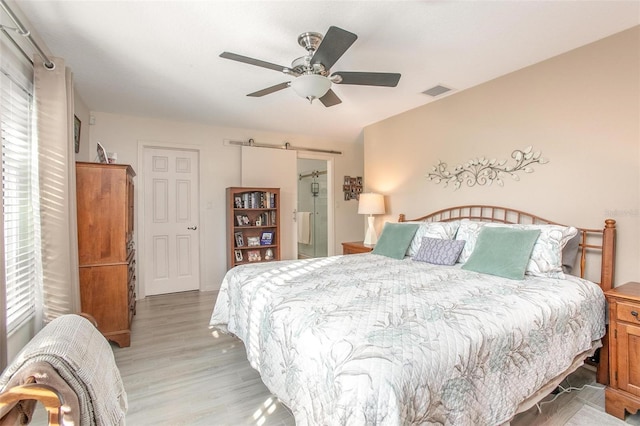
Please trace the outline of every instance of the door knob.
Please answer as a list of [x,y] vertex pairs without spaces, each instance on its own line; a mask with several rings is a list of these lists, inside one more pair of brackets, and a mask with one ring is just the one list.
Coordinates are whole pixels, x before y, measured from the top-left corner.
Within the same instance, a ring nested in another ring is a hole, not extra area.
[[194,227],[187,227],[187,229],[192,230],[196,230],[197,228],[197,226],[192,226]]

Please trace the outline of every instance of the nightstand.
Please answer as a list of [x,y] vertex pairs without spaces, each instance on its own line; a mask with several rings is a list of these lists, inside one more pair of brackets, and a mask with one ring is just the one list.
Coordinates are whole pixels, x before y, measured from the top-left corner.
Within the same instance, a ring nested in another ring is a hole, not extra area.
[[369,245],[365,245],[362,240],[357,242],[342,242],[343,250],[344,255],[352,254],[367,253],[372,251],[374,247]]
[[605,292],[609,307],[609,328],[610,380],[609,386],[605,390],[605,409],[607,413],[624,420],[626,411],[634,413],[640,409],[640,283],[630,282]]

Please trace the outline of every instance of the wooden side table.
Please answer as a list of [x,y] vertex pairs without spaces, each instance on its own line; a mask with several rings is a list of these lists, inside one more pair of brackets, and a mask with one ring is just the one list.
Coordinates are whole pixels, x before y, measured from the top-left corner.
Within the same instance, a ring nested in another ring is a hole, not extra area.
[[605,390],[605,409],[607,413],[624,420],[626,412],[635,413],[640,409],[640,283],[631,282],[604,292],[609,305],[609,333],[610,375],[609,385]]
[[369,245],[365,245],[362,240],[355,242],[342,242],[343,250],[344,255],[352,254],[367,253],[372,251],[374,247]]

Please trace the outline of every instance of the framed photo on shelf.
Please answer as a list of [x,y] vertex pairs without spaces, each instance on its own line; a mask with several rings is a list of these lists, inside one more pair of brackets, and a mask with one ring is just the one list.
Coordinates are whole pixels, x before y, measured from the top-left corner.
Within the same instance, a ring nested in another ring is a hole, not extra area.
[[236,245],[237,247],[241,247],[244,246],[244,240],[242,232],[235,232],[234,234]]
[[242,215],[236,215],[236,219],[238,227],[239,226],[243,226],[243,222]]
[[248,216],[246,215],[242,215],[242,225],[244,226],[248,226],[250,225],[250,221]]
[[273,242],[273,231],[263,231],[261,234],[260,241],[260,245],[271,245]]
[[242,200],[240,196],[235,196],[234,199],[234,207],[237,208],[242,208]]
[[247,252],[247,257],[249,262],[260,261],[262,260],[261,257],[260,251],[258,250],[252,250]]
[[235,261],[238,262],[242,262],[243,260],[243,255],[241,250],[234,250],[235,257]]
[[260,238],[256,236],[248,236],[247,239],[248,246],[259,246],[260,244]]
[[106,150],[103,145],[99,142],[97,142],[97,154],[98,162],[101,163],[108,163],[108,155]]

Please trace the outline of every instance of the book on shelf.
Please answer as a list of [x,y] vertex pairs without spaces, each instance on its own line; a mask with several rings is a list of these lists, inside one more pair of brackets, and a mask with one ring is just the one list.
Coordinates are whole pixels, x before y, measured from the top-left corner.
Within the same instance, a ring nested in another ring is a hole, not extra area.
[[254,192],[247,192],[243,193],[235,198],[235,207],[238,208],[252,209],[265,208],[275,208],[275,194],[269,191],[256,191]]

